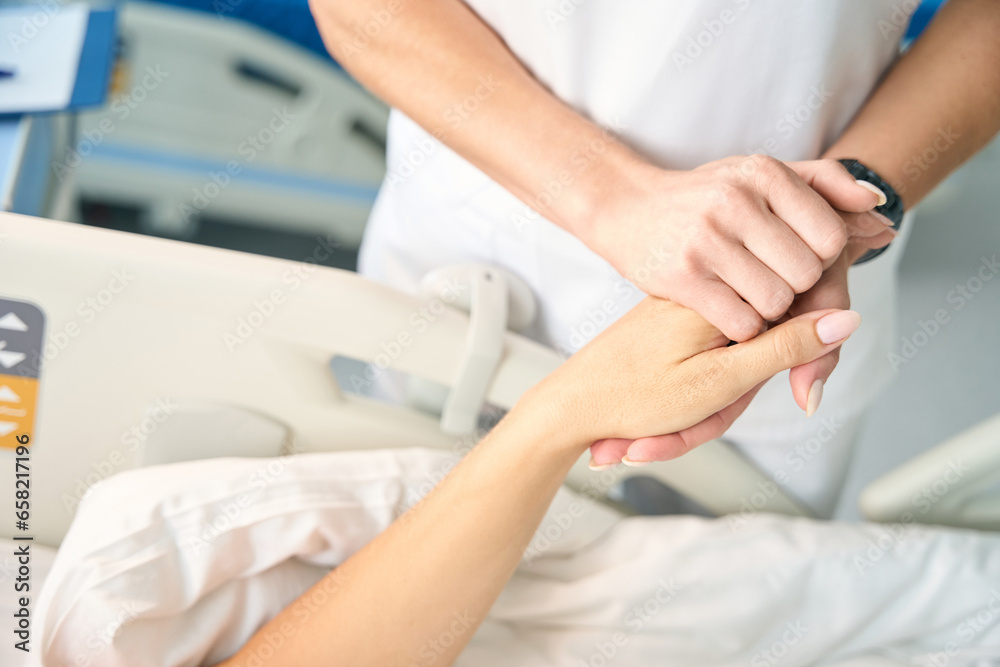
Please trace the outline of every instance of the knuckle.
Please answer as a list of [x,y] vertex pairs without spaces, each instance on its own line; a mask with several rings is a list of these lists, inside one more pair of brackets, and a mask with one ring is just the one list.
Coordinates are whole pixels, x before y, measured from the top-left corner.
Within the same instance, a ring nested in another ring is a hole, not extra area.
[[685,252],[678,259],[675,264],[665,277],[667,280],[676,284],[685,286],[688,290],[692,290],[704,280],[704,273],[695,259],[693,252]]
[[835,225],[831,225],[829,232],[819,246],[818,250],[820,255],[824,260],[828,259],[832,259],[838,256],[846,246],[849,240],[846,228],[842,223]]
[[712,208],[718,210],[726,210],[737,206],[746,200],[746,196],[742,188],[731,182],[726,180],[716,184],[711,193]]
[[690,239],[691,245],[700,245],[710,239],[715,239],[717,240],[725,235],[725,231],[724,226],[720,218],[717,214],[707,214],[700,219],[700,235],[696,238]]
[[836,173],[840,173],[847,174],[847,170],[838,160],[830,158],[822,158],[817,161],[819,169]]
[[804,341],[799,333],[794,328],[786,327],[778,331],[772,342],[774,354],[783,364],[792,364],[799,358],[804,347]]
[[822,276],[823,270],[822,264],[814,258],[809,258],[800,269],[795,272],[789,284],[796,294],[802,293],[810,289],[819,281]]
[[817,171],[846,171],[843,165],[832,158],[825,157],[815,160],[816,168]]
[[765,154],[753,154],[746,159],[754,171],[765,176],[772,176],[782,172],[782,163],[777,159]]
[[769,298],[760,314],[767,320],[772,321],[777,319],[784,315],[792,304],[794,299],[794,292],[787,286],[783,286],[772,293]]
[[761,322],[755,317],[750,316],[739,318],[731,322],[730,326],[733,336],[733,340],[744,341],[749,340],[758,334],[761,328]]

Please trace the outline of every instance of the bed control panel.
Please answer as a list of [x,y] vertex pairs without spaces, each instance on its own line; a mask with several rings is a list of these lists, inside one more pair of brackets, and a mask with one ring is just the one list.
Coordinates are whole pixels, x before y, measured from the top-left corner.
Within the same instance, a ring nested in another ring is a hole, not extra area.
[[23,436],[33,439],[38,386],[44,357],[44,314],[36,305],[27,302],[0,298],[0,448],[13,450],[19,446],[18,437],[24,442]]

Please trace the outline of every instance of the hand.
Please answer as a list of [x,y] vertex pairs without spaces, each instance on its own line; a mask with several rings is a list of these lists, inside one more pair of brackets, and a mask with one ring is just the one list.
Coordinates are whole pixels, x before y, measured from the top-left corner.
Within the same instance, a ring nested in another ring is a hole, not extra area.
[[[634,440],[622,438],[601,439],[591,446],[591,467],[601,469],[622,462],[628,465],[642,465],[651,461],[672,459],[708,441],[721,436],[744,411],[763,384],[762,382],[731,404],[695,425],[677,432]],[[779,322],[815,311],[848,308],[850,303],[847,287],[847,272],[854,261],[870,248],[882,247],[897,234],[890,229],[873,237],[852,239],[841,255],[824,273],[820,280],[809,290],[797,296],[789,311]],[[817,408],[822,397],[823,385],[839,362],[840,346],[824,355],[803,365],[792,367],[789,375],[794,398],[798,405],[810,416]]]
[[[763,382],[728,406],[697,424],[681,431],[655,436],[647,436],[636,441],[624,438],[609,438],[596,441],[591,448],[591,466],[600,469],[622,462],[628,465],[643,465],[650,461],[672,459],[710,440],[721,436],[744,411],[763,384]],[[840,255],[823,273],[820,279],[808,290],[795,298],[788,312],[776,322],[784,322],[796,316],[819,310],[849,308],[850,302],[847,287],[847,272],[854,261],[870,249],[881,248],[899,234],[880,220],[876,232],[871,236],[853,235]],[[839,346],[817,359],[791,369],[790,380],[794,397],[798,405],[810,415],[818,408],[824,385],[839,361],[840,347]],[[848,229],[859,227],[858,220],[868,214],[838,211]]]
[[[805,314],[775,327],[748,342],[727,347],[728,338],[693,311],[668,301],[650,296],[587,345],[532,390],[532,404],[547,406],[548,416],[576,441],[589,443],[608,438],[634,441],[627,452],[634,461],[670,458],[722,433],[731,422],[730,413],[742,411],[757,387],[780,370],[803,365],[836,349],[857,327],[861,318],[851,311],[826,310]],[[695,437],[683,442],[683,451],[657,452],[655,457],[632,458],[633,449],[644,449],[644,438],[664,433],[677,434],[686,430]]]
[[[848,291],[848,270],[853,263],[868,250],[881,247],[890,242],[898,233],[890,228],[880,234],[873,237],[852,240],[831,267],[826,270],[820,280],[809,290],[797,296],[789,310],[786,319],[816,310],[829,308],[844,309],[851,307]],[[840,347],[807,364],[790,369],[789,378],[794,398],[799,407],[811,416],[819,406],[825,384],[839,361]]]
[[872,211],[882,197],[856,181],[836,160],[822,160],[785,164],[769,157],[757,156],[726,158],[687,172],[666,171],[646,165],[630,181],[635,188],[610,193],[607,205],[596,213],[592,223],[576,231],[579,237],[642,290],[694,309],[731,339],[745,342],[763,330],[766,322],[782,317],[797,295],[808,291],[840,255],[851,237],[874,237],[884,233],[888,220]]

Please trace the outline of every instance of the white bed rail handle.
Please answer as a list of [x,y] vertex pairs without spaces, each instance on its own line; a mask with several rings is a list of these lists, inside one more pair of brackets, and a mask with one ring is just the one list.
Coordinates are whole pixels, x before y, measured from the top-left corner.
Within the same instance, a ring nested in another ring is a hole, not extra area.
[[461,435],[473,432],[486,399],[488,389],[501,360],[507,329],[521,331],[533,321],[536,309],[534,297],[526,284],[508,272],[493,266],[478,264],[464,264],[439,269],[428,273],[421,282],[421,295],[428,298],[438,295],[447,284],[457,283],[468,287],[452,305],[467,311],[470,316],[469,330],[460,367],[445,400],[441,414],[441,430],[448,434]]

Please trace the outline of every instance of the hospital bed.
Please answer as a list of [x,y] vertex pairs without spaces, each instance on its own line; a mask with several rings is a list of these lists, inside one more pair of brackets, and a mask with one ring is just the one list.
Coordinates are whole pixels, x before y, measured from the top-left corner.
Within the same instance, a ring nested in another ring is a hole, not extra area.
[[[101,479],[139,465],[224,456],[272,456],[291,453],[412,446],[465,451],[479,435],[473,417],[484,403],[507,408],[562,361],[556,352],[506,329],[523,311],[524,293],[506,288],[503,274],[488,267],[467,267],[455,274],[457,282],[426,283],[424,296],[403,294],[349,272],[317,266],[313,257],[294,262],[3,213],[0,229],[0,345],[6,381],[26,367],[37,370],[36,408],[17,418],[10,396],[0,396],[5,413],[0,453],[12,467],[17,434],[31,432],[32,532],[39,542],[57,547],[84,492]],[[879,521],[919,521],[979,528],[1000,529],[1000,501],[992,489],[1000,477],[1000,417],[961,435],[873,483],[861,497],[865,515]],[[718,515],[741,512],[768,479],[722,441],[714,441],[677,460],[643,468],[592,473],[581,459],[568,477],[569,487],[606,489],[636,473],[655,477]],[[377,385],[386,369],[444,387],[443,415],[363,397],[342,388],[329,367],[336,356],[370,363],[353,376],[354,384]],[[755,510],[797,515],[807,512],[776,487]],[[948,489],[927,513],[914,512],[915,495],[947,475]],[[44,320],[44,335],[26,344],[23,330]],[[1,475],[0,497],[13,497],[13,475]],[[956,461],[964,462],[962,475],[947,474]],[[7,521],[0,529],[2,537],[17,533]]]
[[232,220],[257,227],[277,227],[303,235],[326,234],[347,249],[356,248],[385,169],[385,128],[389,109],[365,90],[332,61],[244,21],[224,20],[239,3],[214,3],[218,15],[151,3],[127,2],[121,10],[121,60],[111,101],[104,108],[80,115],[77,152],[82,156],[71,173],[76,202],[99,203],[138,209],[143,231],[176,238],[191,238],[201,219]]
[[[32,455],[34,533],[40,541],[56,546],[72,519],[73,509],[89,486],[106,476],[140,464],[227,455],[273,456],[283,453],[405,446],[459,449],[468,446],[476,434],[446,434],[439,417],[344,392],[329,369],[331,359],[338,355],[387,367],[449,388],[476,359],[465,359],[471,317],[447,304],[447,292],[434,303],[378,285],[350,272],[152,238],[6,214],[0,221],[0,279],[2,298],[35,304],[45,316],[45,336]],[[735,510],[764,477],[722,444],[705,447],[675,463],[646,469],[717,514]],[[502,332],[496,368],[488,374],[482,400],[506,409],[562,361],[558,353],[518,335]],[[768,507],[781,513],[801,513],[794,502],[777,493]],[[580,486],[594,475],[581,460],[570,476],[570,484]],[[3,435],[4,454],[10,458],[15,431]],[[12,492],[12,478],[0,479],[0,494]]]
[[[96,484],[123,471],[154,464],[232,456],[263,457],[302,453],[415,447],[464,453],[482,433],[474,416],[483,404],[510,408],[526,390],[561,363],[559,354],[508,329],[523,326],[531,310],[516,280],[489,266],[452,267],[424,282],[422,294],[406,295],[345,271],[317,266],[313,256],[294,262],[5,213],[0,215],[0,440],[0,455],[11,474],[0,475],[0,497],[13,498],[16,437],[30,434],[31,508],[26,530],[18,530],[12,518],[0,527],[0,538],[34,536],[33,581],[39,585],[58,548],[85,493]],[[1000,526],[1000,506],[993,492],[1000,468],[1000,418],[993,418],[873,483],[861,497],[864,514],[879,521],[923,522],[997,530]],[[724,442],[714,441],[673,462],[594,473],[579,460],[566,485],[602,501],[613,484],[635,475],[654,476],[718,515],[741,512],[768,480]],[[334,356],[367,363],[342,383],[379,384],[383,368],[422,379],[415,386],[443,387],[444,399],[424,401],[420,409],[359,396],[339,384],[330,367]],[[755,511],[794,515],[806,513],[778,488]],[[917,495],[943,481],[949,486],[927,513],[914,510]],[[0,567],[0,581],[9,582],[17,566]]]

